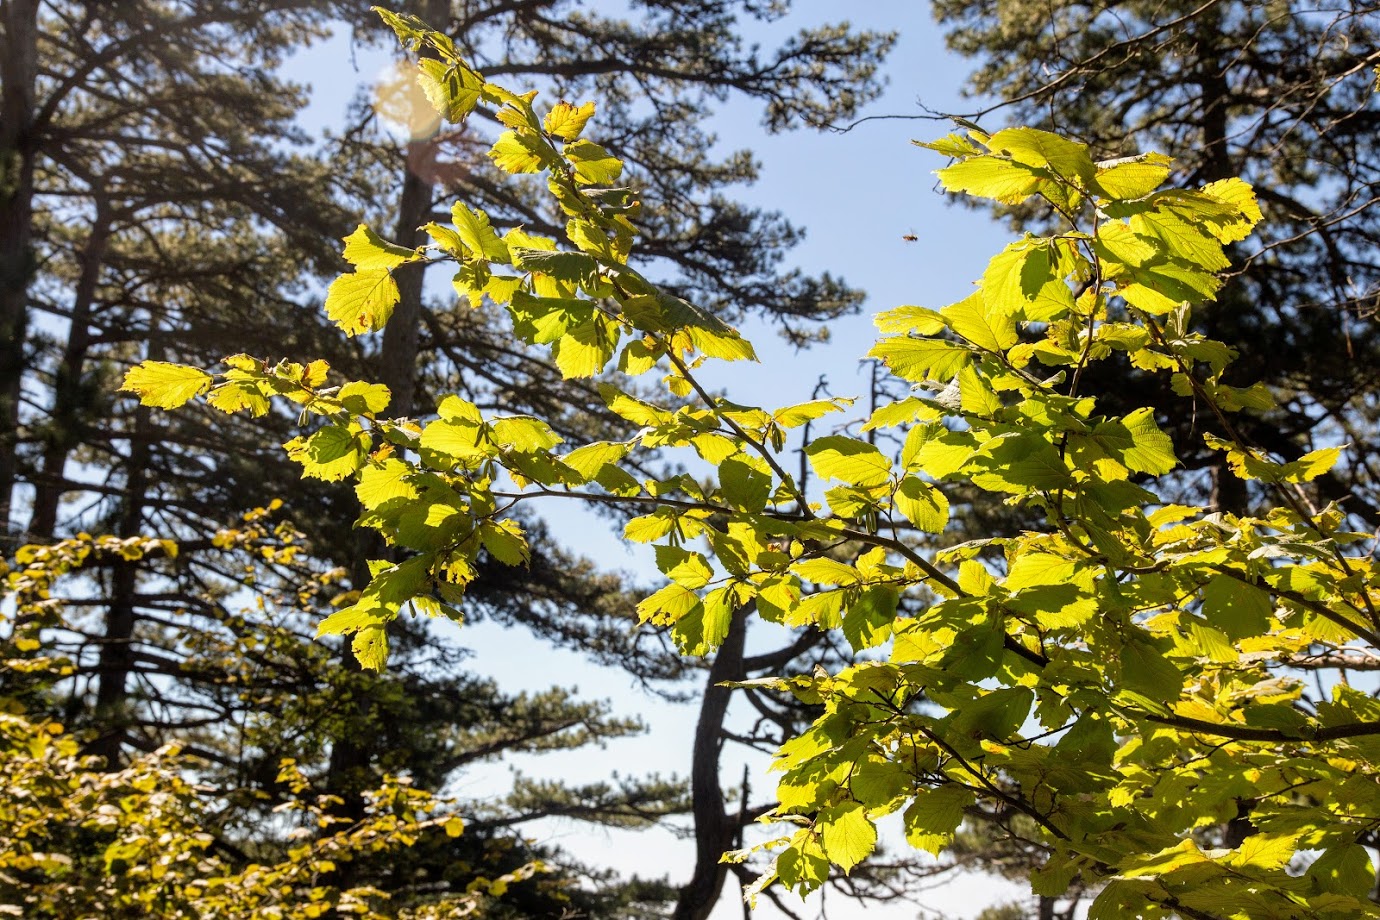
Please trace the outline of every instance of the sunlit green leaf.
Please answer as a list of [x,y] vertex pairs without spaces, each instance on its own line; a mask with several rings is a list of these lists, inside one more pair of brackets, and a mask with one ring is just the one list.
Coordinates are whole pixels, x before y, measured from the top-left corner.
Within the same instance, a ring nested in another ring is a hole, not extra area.
[[159,361],[145,361],[130,369],[126,375],[121,389],[139,395],[141,404],[166,409],[173,409],[182,406],[210,388],[213,378],[208,374],[196,368]]
[[327,316],[349,336],[379,330],[385,326],[400,297],[398,287],[389,270],[382,268],[371,268],[341,275],[329,287],[325,303]]
[[843,436],[832,435],[815,439],[805,450],[816,473],[823,478],[840,480],[849,484],[862,487],[879,486],[887,482],[891,474],[891,464],[874,445]]
[[821,827],[823,848],[830,861],[839,866],[846,873],[872,853],[876,846],[877,838],[876,828],[867,816],[865,808],[855,802],[821,812],[816,824]]

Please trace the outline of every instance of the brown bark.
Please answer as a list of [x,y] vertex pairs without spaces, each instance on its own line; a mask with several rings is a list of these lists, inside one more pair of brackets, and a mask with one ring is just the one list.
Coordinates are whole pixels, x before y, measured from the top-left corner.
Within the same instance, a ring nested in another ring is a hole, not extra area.
[[[379,362],[379,378],[389,389],[392,398],[384,416],[394,418],[411,414],[414,410],[424,274],[418,266],[400,271],[396,277],[401,299],[384,331]],[[327,775],[327,788],[342,799],[338,815],[357,821],[363,817],[364,803],[361,793],[369,784],[370,746],[346,735],[337,739],[332,746]],[[395,241],[408,246],[418,245],[423,235],[417,228],[428,220],[434,190],[432,184],[409,169],[404,178]],[[358,531],[355,536],[352,566],[352,584],[362,589],[369,581],[368,559],[383,557],[388,550],[379,535],[371,531]],[[353,699],[345,702],[355,717],[351,721],[362,726],[367,720],[370,703],[365,699]],[[361,668],[348,644],[342,651],[342,663],[348,670],[359,672]]]
[[[1201,128],[1202,164],[1196,177],[1197,181],[1207,183],[1227,179],[1235,175],[1229,152],[1228,115],[1229,88],[1220,50],[1217,44],[1220,39],[1220,10],[1210,10],[1205,14],[1196,39],[1197,64],[1195,82],[1201,94],[1202,104]],[[1213,465],[1211,502],[1213,510],[1238,515],[1247,514],[1249,497],[1246,484],[1233,473],[1223,452]],[[1239,308],[1231,297],[1224,297],[1212,309],[1219,313]],[[1230,324],[1230,317],[1218,315],[1216,325]]]
[[741,827],[736,815],[730,817],[725,805],[719,773],[724,723],[732,691],[719,685],[724,682],[744,679],[743,665],[748,607],[734,614],[728,634],[710,669],[693,742],[691,774],[692,813],[695,831],[696,861],[690,881],[681,889],[672,920],[706,920],[719,899],[729,868],[720,862],[721,856],[734,845]]
[[28,321],[28,288],[34,269],[31,230],[36,139],[33,135],[39,0],[9,0],[0,6],[0,118],[0,552],[13,549],[10,520],[18,471],[17,456],[20,439],[20,402]]
[[[399,270],[395,278],[399,291],[399,300],[384,331],[379,358],[381,382],[390,388],[391,400],[386,412],[388,417],[395,418],[413,414],[415,407],[417,362],[422,322],[424,270],[421,266],[410,266]],[[410,141],[405,151],[405,167],[394,237],[395,242],[408,247],[420,245],[426,238],[420,227],[429,221],[435,192],[434,182],[426,174],[432,140],[428,139]],[[449,3],[445,0],[425,0],[418,14],[425,22],[440,23],[449,20]]]
[[[424,272],[419,265],[401,269],[395,277],[400,298],[385,328],[378,358],[378,379],[389,388],[391,399],[383,417],[396,418],[414,413],[421,323]],[[345,734],[333,741],[325,780],[328,791],[342,800],[335,813],[350,820],[360,820],[364,813],[363,791],[370,783],[370,763],[374,752],[367,742]],[[405,167],[393,241],[409,247],[421,244],[426,236],[419,228],[429,220],[435,190],[433,181],[421,174],[429,141],[410,141],[405,152]],[[388,551],[381,538],[370,530],[356,532],[351,571],[352,583],[360,589],[369,582],[368,559],[381,557]],[[354,723],[361,730],[368,720],[370,700],[355,698],[342,702],[351,712],[347,723]],[[449,4],[444,0],[427,0],[420,14],[424,21],[434,23],[445,21]],[[342,664],[347,670],[358,672],[362,670],[349,645],[342,650]],[[335,883],[348,883],[348,863],[335,879]]]
[[56,371],[54,406],[40,468],[35,478],[36,492],[26,539],[44,541],[54,536],[65,482],[64,471],[69,452],[82,442],[84,419],[83,375],[91,339],[89,322],[106,248],[110,237],[111,216],[106,198],[96,198],[96,210],[91,231],[81,255],[81,268],[73,299],[68,338],[61,362]]
[[[401,296],[384,331],[379,358],[380,380],[389,388],[391,400],[387,410],[388,417],[401,417],[413,414],[416,391],[416,372],[422,320],[422,301],[424,272],[421,266],[406,266],[394,276]],[[411,247],[421,244],[426,236],[418,228],[429,220],[434,190],[433,183],[414,172],[414,166],[421,157],[420,148],[427,142],[413,142],[408,145],[408,167],[405,175],[394,238],[399,244]]]
[[[139,562],[122,560],[112,567],[109,606],[98,661],[94,720],[102,733],[87,746],[87,753],[103,758],[108,770],[118,769],[122,760],[122,749],[130,720],[128,682],[135,665],[133,643],[137,618]],[[137,408],[127,464],[126,491],[123,508],[115,529],[120,537],[138,536],[143,523],[143,513],[149,485],[150,444],[154,434],[150,410],[142,406]]]

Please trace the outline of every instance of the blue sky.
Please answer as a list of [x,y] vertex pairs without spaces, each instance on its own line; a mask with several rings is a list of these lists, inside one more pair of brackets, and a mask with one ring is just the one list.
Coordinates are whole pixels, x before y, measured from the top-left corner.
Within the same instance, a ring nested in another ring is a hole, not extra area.
[[[750,147],[763,164],[760,182],[737,192],[746,202],[781,211],[809,234],[788,258],[806,271],[838,274],[869,294],[863,313],[834,323],[829,344],[795,353],[767,329],[748,327],[762,362],[715,371],[711,381],[742,403],[776,406],[807,400],[820,374],[827,375],[834,395],[863,395],[868,378],[859,361],[875,337],[870,314],[902,304],[939,307],[965,296],[992,254],[1009,240],[1009,233],[979,212],[949,205],[934,187],[933,170],[944,164],[936,155],[909,143],[946,134],[950,125],[934,121],[872,120],[846,133],[793,132],[772,136],[763,131],[757,106],[740,100],[725,105],[712,122],[726,148]],[[610,698],[620,714],[640,714],[652,728],[646,736],[560,759],[523,758],[515,766],[527,773],[557,775],[574,782],[605,779],[612,765],[623,772],[686,773],[696,708],[667,704],[644,695],[624,674],[594,668],[573,654],[556,651],[529,637],[480,624],[465,627],[455,638],[475,650],[472,666],[514,688],[541,689],[553,682],[578,686],[586,696]],[[790,17],[747,36],[766,45],[804,25],[837,20],[843,12],[860,28],[899,31],[900,39],[885,67],[889,89],[864,115],[921,115],[919,103],[946,112],[973,108],[957,93],[967,69],[965,62],[948,53],[924,1],[876,0],[845,5],[825,0],[798,0]],[[692,848],[665,829],[639,833],[593,831],[570,823],[544,822],[529,833],[556,841],[586,857],[645,875],[669,874],[676,883],[688,877]],[[389,60],[386,54],[351,54],[347,36],[338,36],[294,60],[292,70],[313,87],[311,123],[336,124],[357,87],[376,78]],[[563,509],[550,521],[557,536],[607,567],[650,576],[646,558],[631,551],[605,521],[581,514]],[[942,886],[924,896],[926,905],[955,917],[973,917],[985,905],[1020,894],[1019,887],[971,876]],[[464,796],[490,795],[506,787],[509,765],[471,771],[453,791]],[[731,783],[749,762],[758,792],[771,789],[764,758],[743,756],[730,749],[723,764]],[[828,916],[840,920],[862,917],[862,909],[831,897]],[[913,917],[920,908],[900,904],[867,910],[871,917]],[[714,920],[742,917],[734,890],[726,891]],[[755,916],[770,920],[783,916],[766,904]],[[801,916],[817,916],[818,904],[811,904]]]

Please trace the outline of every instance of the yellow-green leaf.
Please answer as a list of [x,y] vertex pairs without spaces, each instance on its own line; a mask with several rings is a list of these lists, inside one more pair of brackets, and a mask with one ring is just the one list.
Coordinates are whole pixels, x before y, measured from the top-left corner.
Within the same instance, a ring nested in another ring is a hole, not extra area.
[[1302,833],[1298,832],[1282,834],[1259,832],[1247,837],[1237,849],[1226,858],[1226,863],[1234,867],[1272,870],[1281,869],[1288,865],[1297,850]]
[[303,476],[330,481],[338,481],[354,474],[364,463],[371,444],[371,438],[353,423],[347,425],[329,425],[305,437],[300,437],[288,442],[285,447],[290,457],[303,465]]
[[1173,162],[1171,158],[1159,153],[1149,153],[1141,155],[1096,163],[1097,171],[1093,189],[1103,197],[1115,200],[1131,200],[1141,198],[1156,190],[1168,176]]
[[350,645],[358,662],[364,669],[379,672],[383,670],[388,654],[388,641],[385,629],[380,625],[369,625],[357,631]]
[[510,130],[503,133],[491,148],[489,156],[502,171],[515,174],[539,172],[548,161],[552,151],[543,142],[524,134],[522,135]]
[[692,590],[705,587],[713,576],[713,571],[704,556],[700,553],[679,547],[658,544],[655,548],[656,563],[659,570],[674,582]]
[[952,840],[954,833],[962,822],[966,809],[972,806],[975,800],[974,794],[966,788],[954,785],[945,785],[918,791],[913,802],[904,813],[905,838],[913,846],[937,856]]
[[897,491],[894,499],[896,508],[919,529],[932,533],[941,533],[947,525],[949,518],[949,502],[943,493],[937,488],[915,477],[907,477],[901,484]]
[[317,638],[329,635],[349,635],[367,626],[380,624],[381,620],[378,608],[358,605],[351,605],[328,616],[318,625]]
[[166,409],[180,407],[207,390],[214,379],[205,372],[193,367],[158,361],[145,361],[128,370],[120,390],[136,393],[143,405]]
[[852,485],[866,488],[879,486],[887,482],[891,474],[891,463],[874,445],[848,437],[835,435],[818,438],[805,448],[810,462],[818,475],[824,478],[838,479]]
[[344,238],[345,247],[343,253],[345,259],[359,271],[383,269],[391,269],[417,258],[417,253],[413,250],[388,242],[373,231],[365,224],[361,223],[354,232]]
[[484,521],[480,526],[479,533],[483,547],[494,559],[506,565],[513,566],[527,565],[530,559],[530,548],[520,526],[513,520],[504,520],[497,522]]
[[1336,465],[1341,453],[1341,447],[1329,447],[1312,451],[1295,460],[1284,465],[1283,480],[1290,482],[1310,481],[1328,472]]
[[406,480],[413,470],[409,465],[397,459],[389,458],[378,463],[366,466],[360,475],[355,491],[362,505],[367,509],[373,510],[386,502],[397,499],[414,500],[418,495],[417,490]]
[[1007,204],[1017,204],[1034,194],[1049,181],[1030,166],[993,156],[980,156],[961,161],[937,172],[943,187],[950,192],[964,192],[979,197],[992,199]]
[[873,823],[868,819],[865,808],[856,802],[821,812],[816,824],[822,828],[822,846],[830,861],[842,868],[846,875],[855,866],[869,856],[875,848],[877,840],[877,832]]
[[1270,597],[1264,590],[1227,575],[1216,575],[1205,585],[1202,596],[1202,613],[1208,622],[1234,640],[1263,635],[1269,630],[1271,616],[1274,608]]
[[932,378],[941,381],[949,381],[971,360],[972,354],[965,346],[940,339],[900,337],[891,337],[879,340],[868,352],[868,356],[879,359],[897,376],[912,382],[922,382]]
[[589,120],[595,113],[595,103],[587,102],[580,106],[576,106],[568,102],[562,101],[557,103],[545,117],[543,124],[547,132],[566,141],[573,141],[580,135]]
[[391,393],[384,384],[370,384],[358,381],[352,381],[342,385],[336,397],[347,410],[356,414],[370,416],[383,412],[388,406],[391,400]]
[[325,303],[326,315],[349,336],[383,329],[400,297],[396,283],[387,268],[374,268],[341,275],[329,287]]
[[500,446],[519,452],[536,452],[547,451],[565,440],[553,431],[545,421],[528,415],[496,419],[493,423],[493,438]]
[[574,166],[577,182],[588,185],[610,185],[617,181],[622,171],[622,162],[601,146],[587,140],[577,140],[565,144],[563,153]]
[[495,231],[487,214],[481,210],[473,209],[461,202],[456,202],[452,208],[452,219],[457,234],[467,249],[475,256],[485,261],[505,263],[510,262],[511,258],[508,247]]
[[1018,342],[1015,318],[1018,302],[1012,300],[1012,308],[1005,310],[988,310],[988,296],[984,286],[983,290],[976,291],[972,295],[945,308],[943,314],[956,333],[974,344],[991,352],[1002,353]]
[[418,81],[427,99],[439,115],[451,124],[459,123],[473,110],[481,95],[485,82],[473,71],[461,64],[449,65],[436,59],[424,58],[418,61],[419,72]]
[[1213,182],[1203,187],[1202,193],[1235,209],[1239,216],[1239,220],[1228,222],[1213,222],[1210,226],[1219,241],[1226,243],[1236,242],[1248,236],[1255,224],[1263,218],[1252,185],[1239,178],[1234,177]]
[[1045,168],[1064,178],[1085,183],[1092,179],[1095,169],[1086,145],[1043,130],[1026,127],[1016,127],[1001,130],[991,136],[986,143],[989,150],[1009,156],[1014,160],[1032,167]]

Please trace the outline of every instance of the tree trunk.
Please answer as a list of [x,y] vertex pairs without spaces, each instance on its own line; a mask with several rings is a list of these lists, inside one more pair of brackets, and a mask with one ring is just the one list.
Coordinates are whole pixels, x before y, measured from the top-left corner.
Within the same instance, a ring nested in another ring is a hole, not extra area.
[[90,234],[81,256],[81,268],[73,299],[68,337],[61,362],[56,372],[54,405],[40,469],[35,477],[36,494],[26,538],[33,540],[51,540],[55,532],[64,486],[66,461],[71,450],[82,442],[86,421],[83,417],[86,407],[84,379],[85,362],[90,344],[90,317],[110,232],[111,216],[106,198],[96,198],[96,213]]
[[[401,268],[395,276],[400,296],[391,318],[384,330],[380,356],[380,381],[389,387],[391,397],[386,416],[393,418],[411,415],[415,409],[416,373],[422,314],[424,266],[415,265]],[[433,139],[423,138],[410,141],[405,149],[405,171],[393,241],[410,248],[421,244],[427,237],[420,227],[429,222],[435,191],[434,182],[425,174]],[[424,21],[437,27],[449,19],[449,0],[425,0],[418,14]],[[424,48],[422,56],[435,56]]]
[[[1221,39],[1219,10],[1209,10],[1196,25],[1198,31],[1195,39],[1196,71],[1194,80],[1201,95],[1201,126],[1202,164],[1194,179],[1204,184],[1233,177],[1235,173],[1229,151],[1228,98],[1230,90],[1219,44]],[[1243,516],[1247,512],[1249,498],[1246,484],[1233,473],[1223,452],[1212,466],[1212,510]],[[1236,324],[1232,313],[1242,308],[1235,297],[1225,296],[1209,309],[1209,323],[1217,329]]]
[[[87,753],[103,758],[107,769],[119,769],[130,715],[128,681],[134,667],[133,642],[137,619],[136,600],[140,562],[120,560],[112,567],[109,606],[98,662],[98,676],[95,705],[95,721],[99,735],[87,748]],[[149,483],[150,444],[154,434],[149,408],[141,406],[136,409],[128,460],[124,506],[116,526],[117,534],[122,537],[138,536],[141,528]]]
[[745,608],[734,614],[728,634],[710,669],[694,737],[691,773],[692,812],[695,830],[696,860],[691,880],[681,889],[672,920],[707,920],[719,898],[727,875],[727,868],[719,859],[735,842],[740,824],[726,812],[719,772],[724,723],[732,691],[719,685],[724,682],[744,679],[743,663],[747,618],[751,608]]
[[[422,266],[410,266],[399,271],[396,277],[400,298],[385,328],[378,361],[378,379],[387,386],[392,397],[383,417],[396,418],[414,413],[424,274]],[[355,822],[363,818],[364,804],[362,794],[369,781],[369,766],[374,752],[367,740],[343,734],[332,743],[326,778],[327,791],[342,800],[334,813]],[[409,142],[393,241],[409,247],[418,245],[426,238],[420,227],[429,221],[435,190],[432,181],[420,173],[418,167],[428,159],[425,154],[429,139]],[[355,536],[351,574],[352,584],[360,590],[369,582],[368,559],[381,558],[388,552],[382,539],[371,531],[358,531]],[[428,24],[437,25],[445,21],[450,8],[446,0],[427,0],[419,14]],[[366,725],[371,705],[369,700],[356,698],[344,702],[350,713],[344,724]],[[342,649],[342,666],[357,673],[361,668],[348,644]],[[349,884],[349,863],[337,869],[335,884]]]
[[0,553],[12,550],[11,521],[18,470],[20,408],[27,333],[27,298],[34,267],[31,224],[34,189],[34,157],[37,145],[33,130],[37,62],[38,0],[7,0],[0,8],[0,121]]

